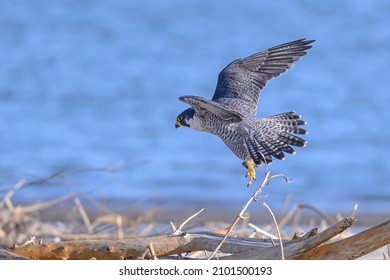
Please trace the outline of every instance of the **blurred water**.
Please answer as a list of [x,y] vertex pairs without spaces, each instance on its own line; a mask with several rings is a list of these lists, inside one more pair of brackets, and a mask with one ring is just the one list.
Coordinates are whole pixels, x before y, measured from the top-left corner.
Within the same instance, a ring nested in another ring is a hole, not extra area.
[[285,75],[269,83],[261,96],[258,117],[295,110],[309,122],[308,146],[282,162],[275,162],[271,167],[273,173],[283,173],[294,180],[285,186],[281,179],[263,192],[270,206],[280,206],[287,195],[292,195],[292,201],[308,203],[324,210],[350,211],[356,201],[363,212],[390,212],[390,167],[389,128],[390,80],[387,66],[390,60],[390,3],[383,1],[230,1],[191,0],[187,1],[80,1],[76,0],[44,1],[1,0],[0,7],[0,190],[10,189],[21,177],[33,180],[61,170],[71,170],[79,168],[98,168],[124,163],[121,170],[115,173],[92,172],[72,173],[45,184],[38,184],[42,189],[28,188],[19,194],[30,200],[43,199],[72,191],[88,191],[99,197],[119,198],[130,201],[142,201],[161,206],[206,206],[211,203],[227,207],[241,207],[253,190],[246,188],[245,170],[238,159],[214,136],[185,129],[174,130],[175,117],[188,106],[176,100],[181,95],[192,94],[211,98],[219,71],[231,61],[278,44],[304,37],[317,40],[307,56]]

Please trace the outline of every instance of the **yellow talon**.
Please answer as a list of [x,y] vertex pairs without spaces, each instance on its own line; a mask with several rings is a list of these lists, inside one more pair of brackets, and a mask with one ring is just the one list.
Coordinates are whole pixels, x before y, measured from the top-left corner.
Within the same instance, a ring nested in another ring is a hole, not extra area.
[[251,158],[249,161],[247,161],[243,162],[243,164],[248,170],[246,174],[246,178],[247,177],[249,176],[249,180],[247,186],[249,188],[253,180],[255,180],[256,174],[255,170],[254,168],[255,164]]

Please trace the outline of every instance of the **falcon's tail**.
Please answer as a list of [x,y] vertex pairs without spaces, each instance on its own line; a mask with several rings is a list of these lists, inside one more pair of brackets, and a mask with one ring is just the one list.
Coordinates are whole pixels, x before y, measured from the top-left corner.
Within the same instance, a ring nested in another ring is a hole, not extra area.
[[307,131],[299,126],[307,125],[305,121],[301,120],[301,116],[293,113],[295,112],[288,112],[268,117],[257,119],[247,119],[245,132],[244,134],[247,148],[256,165],[260,165],[263,162],[268,164],[272,162],[272,157],[282,160],[285,158],[284,152],[291,154],[295,154],[294,149],[290,146],[295,146],[302,147],[306,146],[307,141],[292,134],[307,134]]

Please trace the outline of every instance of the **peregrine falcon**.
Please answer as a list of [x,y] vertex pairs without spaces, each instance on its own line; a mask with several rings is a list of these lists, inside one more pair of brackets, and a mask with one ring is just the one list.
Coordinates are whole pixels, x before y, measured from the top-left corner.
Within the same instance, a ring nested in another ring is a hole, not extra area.
[[257,105],[260,93],[266,85],[268,81],[284,73],[306,54],[306,50],[310,48],[314,40],[301,39],[273,47],[244,58],[235,60],[229,64],[219,73],[217,85],[212,100],[196,96],[182,96],[178,99],[192,106],[178,115],[176,120],[175,127],[185,126],[195,130],[207,132],[217,135],[235,155],[243,161],[243,165],[248,169],[246,176],[249,176],[248,188],[256,176],[254,167],[259,168],[262,162],[270,165],[273,157],[280,160],[285,158],[284,152],[291,154],[296,153],[291,146],[304,147],[307,143],[304,139],[292,134],[307,134],[306,130],[300,127],[306,125],[305,121],[301,120],[301,116],[292,111],[262,118],[255,118],[257,111]]

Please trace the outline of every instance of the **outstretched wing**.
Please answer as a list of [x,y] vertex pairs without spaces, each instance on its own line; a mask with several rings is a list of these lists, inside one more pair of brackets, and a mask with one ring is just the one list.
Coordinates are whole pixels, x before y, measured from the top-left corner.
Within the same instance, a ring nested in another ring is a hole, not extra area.
[[216,89],[212,100],[223,105],[227,108],[234,110],[245,116],[252,115],[256,115],[258,99],[261,91],[266,85],[267,81],[285,72],[292,67],[294,62],[297,61],[307,53],[304,51],[312,47],[309,44],[315,41],[313,40],[300,39],[295,41],[279,45],[258,53],[252,55],[246,58],[235,60],[227,66],[220,72]]
[[226,120],[237,121],[242,120],[243,116],[241,114],[227,108],[225,106],[218,103],[201,97],[195,96],[182,96],[178,99],[192,106],[199,116],[206,114],[211,113],[222,118]]

